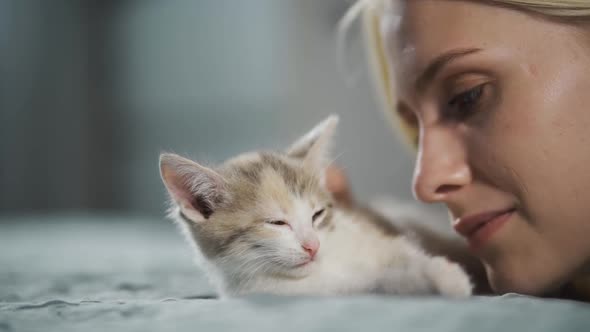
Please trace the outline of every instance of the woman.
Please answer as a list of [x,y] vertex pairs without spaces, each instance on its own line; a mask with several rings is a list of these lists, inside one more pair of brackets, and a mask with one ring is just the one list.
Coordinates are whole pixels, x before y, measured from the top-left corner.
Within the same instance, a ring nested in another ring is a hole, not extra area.
[[[497,0],[493,1],[431,0],[380,0],[358,2],[343,22],[362,12],[367,29],[378,80],[388,112],[400,119],[402,130],[418,149],[412,189],[416,198],[427,203],[444,203],[448,209],[453,228],[466,239],[470,249],[483,263],[491,286],[496,293],[515,292],[534,295],[544,295],[562,290],[574,280],[581,280],[590,268],[590,113],[590,0]],[[348,189],[338,185],[339,176],[334,172],[332,185],[339,196]]]

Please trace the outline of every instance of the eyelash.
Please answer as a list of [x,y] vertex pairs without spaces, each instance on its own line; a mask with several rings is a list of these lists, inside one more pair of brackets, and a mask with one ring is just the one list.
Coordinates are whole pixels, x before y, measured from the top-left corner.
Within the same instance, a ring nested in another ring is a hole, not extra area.
[[458,94],[453,97],[446,105],[450,108],[449,112],[451,116],[456,118],[463,119],[468,117],[474,113],[479,105],[485,88],[486,84],[480,84],[480,85]]

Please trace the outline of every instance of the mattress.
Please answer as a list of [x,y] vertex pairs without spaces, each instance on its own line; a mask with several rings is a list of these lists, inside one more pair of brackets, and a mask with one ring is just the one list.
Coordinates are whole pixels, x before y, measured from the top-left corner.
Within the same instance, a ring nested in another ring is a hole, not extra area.
[[204,274],[193,264],[190,249],[172,223],[166,220],[108,215],[77,215],[53,215],[5,216],[0,218],[0,331],[185,331],[346,331],[590,331],[590,305],[572,301],[542,299],[513,294],[496,297],[475,297],[464,300],[454,300],[435,297],[397,297],[372,295],[349,297],[284,297],[259,295],[233,299],[217,299]]

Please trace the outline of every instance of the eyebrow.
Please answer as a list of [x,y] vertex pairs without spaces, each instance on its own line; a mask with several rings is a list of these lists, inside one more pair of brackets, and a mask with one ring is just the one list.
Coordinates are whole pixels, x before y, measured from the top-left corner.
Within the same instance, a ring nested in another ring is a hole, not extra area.
[[444,53],[436,57],[426,68],[418,77],[415,84],[416,91],[423,91],[427,85],[429,85],[443,68],[450,63],[457,59],[467,55],[475,53],[482,50],[478,48],[465,48],[463,49],[455,49]]

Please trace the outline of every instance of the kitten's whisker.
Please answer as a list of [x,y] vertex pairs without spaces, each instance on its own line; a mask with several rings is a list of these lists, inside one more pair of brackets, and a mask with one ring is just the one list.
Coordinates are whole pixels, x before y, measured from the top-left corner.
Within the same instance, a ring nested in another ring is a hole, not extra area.
[[327,167],[331,166],[345,153],[343,152],[339,154],[336,157],[332,158],[332,160],[327,163]]

